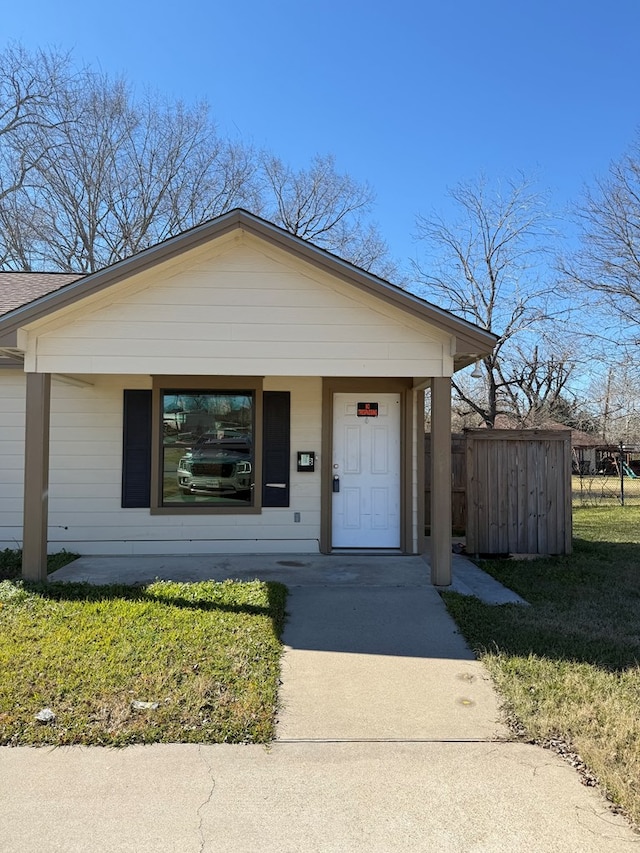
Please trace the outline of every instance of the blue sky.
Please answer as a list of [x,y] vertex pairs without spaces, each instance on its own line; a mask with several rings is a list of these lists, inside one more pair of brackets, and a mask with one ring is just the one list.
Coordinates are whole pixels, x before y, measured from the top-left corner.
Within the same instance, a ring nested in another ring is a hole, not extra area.
[[112,0],[106,5],[69,0],[26,0],[25,4],[5,4],[0,47],[13,40],[29,48],[50,46],[72,51],[75,59],[112,73],[123,72],[137,88],[151,87],[173,98],[209,100],[220,131],[268,148],[297,167],[306,165],[315,153],[334,153],[338,169],[372,185],[378,197],[374,215],[395,257],[402,261],[418,251],[412,238],[416,213],[446,209],[446,188],[484,172],[490,179],[520,171],[537,174],[560,209],[628,148],[640,124],[640,2],[636,0],[561,0],[524,3],[516,0],[398,1],[386,4],[349,0],[222,3],[215,0],[166,4],[144,0]]

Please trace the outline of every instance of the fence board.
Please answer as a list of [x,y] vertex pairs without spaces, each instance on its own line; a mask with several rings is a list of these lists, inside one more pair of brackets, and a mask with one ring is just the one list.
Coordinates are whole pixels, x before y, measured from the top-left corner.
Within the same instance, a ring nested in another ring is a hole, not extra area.
[[567,474],[571,451],[569,431],[548,432],[544,431],[473,430],[465,433],[468,445],[467,504],[477,510],[474,529],[467,531],[467,550],[471,553],[520,553],[547,554],[569,553],[571,546],[571,529],[570,478]]
[[[452,516],[454,533],[466,532],[467,552],[472,553],[501,554],[505,553],[558,554],[571,552],[571,454],[570,431],[512,430],[469,430],[465,433],[452,436]],[[426,435],[425,507],[427,528],[430,520],[430,438]]]
[[[463,434],[452,434],[452,530],[456,533],[465,533],[467,510],[466,505],[466,442]],[[425,515],[427,529],[430,524],[431,500],[431,462],[430,437],[428,433],[425,437]]]

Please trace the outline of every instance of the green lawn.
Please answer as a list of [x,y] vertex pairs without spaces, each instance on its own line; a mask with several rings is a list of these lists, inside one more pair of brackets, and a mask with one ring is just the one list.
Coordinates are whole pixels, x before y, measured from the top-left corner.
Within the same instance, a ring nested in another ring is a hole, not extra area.
[[574,510],[574,552],[572,556],[531,561],[483,561],[482,567],[528,600],[532,607],[484,605],[476,599],[445,592],[446,604],[469,642],[481,656],[502,695],[507,718],[519,737],[557,748],[561,752],[577,754],[585,764],[586,775],[596,776],[603,792],[640,826],[640,507],[599,507]]
[[[157,582],[145,587],[105,586],[55,583],[37,586],[6,579],[0,583],[0,744],[95,744],[122,745],[137,742],[265,742],[273,739],[286,588],[279,584],[265,583],[207,582],[191,584]],[[52,709],[56,719],[48,723],[37,722],[36,714],[44,708]],[[136,703],[149,703],[152,707],[136,707]]]
[[[5,549],[0,551],[0,581],[10,579],[19,579],[21,576],[21,570],[22,554],[21,550]],[[78,554],[73,553],[63,550],[55,554],[48,555],[47,560],[47,571],[50,573],[66,565],[78,557]]]

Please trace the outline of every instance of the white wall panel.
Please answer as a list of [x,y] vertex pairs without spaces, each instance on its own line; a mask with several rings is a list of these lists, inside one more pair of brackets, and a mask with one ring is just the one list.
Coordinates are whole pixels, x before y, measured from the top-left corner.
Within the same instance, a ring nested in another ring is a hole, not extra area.
[[262,243],[248,237],[243,241],[213,245],[183,255],[181,269],[175,261],[134,276],[90,299],[81,307],[74,306],[45,321],[36,322],[26,335],[28,342],[27,362],[30,368],[54,373],[207,374],[413,376],[449,374],[451,368],[449,337],[440,330],[272,246],[267,252]]
[[[51,552],[64,548],[86,554],[246,552],[257,551],[317,551],[320,532],[320,488],[321,406],[322,384],[321,379],[265,378],[264,389],[291,391],[291,507],[264,509],[260,515],[151,515],[148,509],[121,509],[122,409],[124,388],[150,387],[150,377],[97,377],[93,385],[77,387],[54,382],[52,388],[49,511],[49,545]],[[21,546],[22,530],[23,468],[23,427],[4,428],[4,418],[24,422],[24,374],[5,371],[0,376],[0,492],[0,548]],[[315,450],[319,456],[314,473],[296,472],[296,450]],[[300,512],[301,522],[294,522],[294,512]]]
[[25,380],[21,371],[4,369],[0,373],[0,549],[21,547],[22,537],[22,514],[24,471],[24,423],[25,401]]

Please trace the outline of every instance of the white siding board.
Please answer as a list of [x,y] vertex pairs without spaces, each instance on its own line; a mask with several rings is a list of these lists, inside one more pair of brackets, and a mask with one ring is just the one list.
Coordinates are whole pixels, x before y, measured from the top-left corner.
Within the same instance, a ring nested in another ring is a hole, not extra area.
[[[210,323],[220,323],[221,319],[232,322],[260,322],[260,315],[267,311],[268,321],[274,322],[314,324],[317,310],[321,323],[332,317],[342,325],[365,320],[368,324],[383,325],[393,322],[420,330],[416,320],[404,315],[397,309],[373,301],[373,297],[369,297],[370,304],[364,305],[350,296],[334,294],[329,299],[323,294],[308,293],[306,299],[292,298],[288,293],[278,292],[277,296],[268,291],[242,288],[242,281],[232,287],[218,292],[211,281],[208,289],[192,289],[184,285],[173,288],[154,286],[145,293],[88,315],[81,315],[54,329],[40,328],[41,336],[52,335],[67,336],[67,328],[72,328],[71,337],[82,337],[94,327],[102,327],[105,334],[112,333],[123,323],[146,325],[147,321],[164,322],[202,322],[202,317],[193,313],[195,309],[215,309]],[[437,331],[423,324],[423,333],[438,336]]]
[[426,360],[444,360],[442,345],[437,343],[425,341],[404,341],[400,342],[394,341],[387,344],[387,354],[390,361],[401,361],[416,360],[421,364]]
[[4,473],[10,471],[19,471],[23,473],[24,469],[24,443],[8,442],[3,441],[0,447],[0,457],[2,464],[2,477],[4,480]]
[[4,496],[16,494],[14,486],[20,485],[20,495],[22,495],[22,485],[24,477],[23,466],[22,464],[13,468],[2,466],[2,477],[0,483],[0,493]]
[[3,434],[2,439],[4,442],[17,444],[24,439],[24,427],[15,426],[11,427],[7,427],[3,428]]
[[14,370],[4,370],[0,376],[0,380],[2,384],[3,400],[8,400],[12,399],[17,400],[23,398],[24,378],[22,371],[19,369]]
[[[421,366],[422,359],[442,359],[442,345],[429,342],[423,342],[407,344],[389,343],[369,337],[365,340],[333,341],[305,339],[302,331],[297,331],[297,341],[271,340],[265,343],[252,340],[239,340],[211,341],[194,339],[157,341],[163,358],[198,359],[212,361],[242,357],[249,358],[259,361],[266,357],[278,360],[299,359],[313,362],[321,359],[332,360],[336,358],[350,360],[371,359],[397,361],[417,360]],[[92,364],[109,357],[112,346],[108,346],[106,341],[77,340],[77,351],[73,356],[82,355],[89,358]],[[132,360],[143,359],[148,360],[151,340],[119,340],[118,357]],[[59,340],[39,343],[39,364],[46,362],[48,356],[64,355],[65,342]]]
[[[90,554],[103,556],[124,555],[164,555],[168,554],[185,556],[197,554],[255,554],[255,545],[243,539],[231,540],[185,542],[179,541],[168,543],[164,541],[145,541],[141,543],[130,541],[115,544],[111,541],[93,541],[89,543],[80,541],[54,542],[52,551],[64,547],[68,550],[84,554],[90,553],[86,548],[91,547]],[[289,553],[293,554],[318,552],[318,544],[316,540],[292,539],[280,540],[274,539],[261,541],[261,553],[270,553],[274,554]]]
[[[439,376],[443,366],[443,359],[393,361],[381,359],[366,359],[347,361],[338,357],[303,361],[292,356],[287,359],[268,358],[232,358],[209,360],[195,358],[161,357],[141,358],[135,361],[136,368],[150,374],[169,375],[261,375],[270,374],[289,375],[301,377],[310,375],[333,376]],[[107,373],[121,373],[125,376],[134,362],[128,357],[111,356],[100,358],[83,359],[87,372],[94,374]],[[45,372],[78,373],[78,359],[72,356],[42,358],[38,362],[39,370]]]
[[[442,331],[326,273],[273,248],[269,252],[250,238],[245,245],[228,242],[222,255],[213,247],[186,253],[181,269],[174,264],[132,277],[129,282],[116,285],[89,301],[90,309],[80,314],[77,306],[62,312],[48,323],[34,323],[28,334],[28,361],[39,370],[62,373],[163,373],[174,372],[232,374],[335,375],[335,360],[342,360],[341,375],[426,375],[425,359],[434,375],[442,375],[450,339]],[[167,359],[179,359],[174,370],[167,368]],[[242,367],[234,370],[232,364],[242,356]]]
[[[91,460],[96,459],[112,460],[117,453],[121,453],[123,443],[114,440],[113,432],[109,433],[101,426],[95,430],[95,439],[93,434],[87,435],[90,431],[85,429],[82,440],[71,440],[62,432],[63,438],[51,436],[51,440],[56,438],[56,454],[61,460],[76,457],[83,457]],[[100,454],[96,454],[96,445],[100,450]],[[107,434],[111,440],[104,440]]]
[[113,412],[109,406],[106,411],[99,414],[95,413],[71,412],[67,411],[52,413],[51,418],[51,435],[72,440],[72,436],[77,434],[81,438],[87,427],[95,428],[97,420],[105,430],[105,435],[111,436],[113,427],[122,427],[122,419],[120,415]]
[[55,481],[51,488],[51,492],[69,487],[85,491],[92,485],[99,485],[104,488],[108,488],[112,491],[117,486],[118,497],[120,496],[121,476],[121,465],[116,467],[112,465],[99,471],[99,478],[95,477],[98,471],[94,466],[81,468],[77,466],[57,466]]
[[50,490],[50,499],[55,500],[56,506],[65,507],[64,501],[73,501],[75,505],[80,500],[90,500],[108,498],[111,502],[115,499],[120,500],[121,490],[120,478],[117,482],[106,482],[103,475],[98,481],[94,478],[88,482],[81,483],[76,480],[71,482],[61,482],[59,475],[55,484]]
[[[285,551],[317,551],[320,532],[320,469],[322,380],[318,377],[265,377],[264,389],[291,391],[291,506],[287,508],[265,508],[260,515],[151,515],[149,509],[123,509],[120,505],[122,444],[122,416],[123,388],[149,385],[148,377],[104,377],[89,388],[55,384],[52,389],[52,416],[49,509],[49,541],[51,551],[65,548],[87,554],[246,552],[269,549]],[[10,442],[0,428],[0,547],[18,547],[22,536],[23,444],[13,434]],[[295,471],[296,450],[315,450],[318,454],[318,470],[310,474]],[[24,409],[24,376],[19,374],[14,378],[15,410]],[[301,513],[301,523],[294,522],[294,512]]]
[[[69,448],[59,448],[56,443],[56,447],[51,449],[50,468],[52,472],[69,469],[70,470],[76,469],[81,464],[87,465],[95,472],[108,471],[114,468],[115,455],[106,455],[102,447],[100,453],[97,452],[95,446],[91,448],[93,452],[89,453],[74,452],[70,452]],[[118,458],[117,469],[120,470],[122,461]]]
[[240,324],[232,327],[232,340],[237,341],[273,342],[278,341],[295,343],[306,342],[333,344],[343,342],[370,342],[378,345],[404,343],[409,339],[418,344],[433,347],[433,351],[439,351],[442,347],[439,342],[426,342],[414,330],[381,324],[375,327],[375,335],[372,339],[372,324],[363,324],[349,323],[346,330],[340,321],[333,322],[309,324],[301,323],[288,325],[280,324],[261,325],[255,324]]
[[[67,422],[71,425],[75,425],[77,416],[97,423],[104,423],[105,418],[110,418],[115,415],[120,423],[121,402],[116,396],[116,400],[103,384],[76,389],[77,397],[69,397],[61,400],[56,392],[60,386],[56,387],[54,382],[52,393],[53,397],[52,402],[51,423]],[[122,387],[132,388],[137,387],[127,376],[125,384],[117,390],[117,394],[122,394]]]
[[[0,524],[0,547],[13,549],[22,547],[22,527],[19,525],[12,526]],[[52,552],[60,549],[52,548]]]
[[[287,520],[291,521],[296,511],[301,513],[301,522],[293,524],[296,536],[305,535],[315,535],[319,540],[321,487],[320,462],[322,411],[322,382],[319,376],[302,381],[288,378],[287,382],[291,388],[291,468],[290,507],[287,511]],[[317,455],[315,472],[297,472],[297,451],[315,451]],[[301,534],[298,528],[305,528],[311,522],[314,533]],[[273,383],[270,390],[278,390]]]
[[[57,323],[54,329],[42,328],[42,332],[54,331],[58,328],[73,329],[68,335],[84,336],[84,327],[90,323],[99,329],[103,324],[108,329],[119,323],[127,323],[144,325],[149,318],[149,306],[151,308],[153,322],[170,323],[176,319],[176,307],[187,309],[184,296],[190,295],[194,305],[205,308],[225,310],[249,306],[254,308],[293,309],[299,313],[314,309],[336,311],[345,307],[344,298],[332,292],[318,293],[307,291],[300,292],[281,290],[266,292],[262,289],[244,288],[240,297],[236,288],[225,288],[219,292],[207,291],[189,294],[185,291],[164,287],[155,289],[151,306],[143,299],[112,304],[90,315],[79,313],[64,324]],[[191,317],[183,321],[188,324],[199,321],[201,317]],[[212,323],[217,319],[212,316]]]
[[[79,500],[79,496],[75,496],[66,498],[60,497],[57,491],[52,489],[52,494],[56,499],[54,508],[50,510],[50,523],[57,522],[65,525],[99,527],[107,513],[113,514],[114,506],[113,497],[102,497],[96,494],[89,499]],[[124,512],[122,520],[123,527],[136,526],[135,520]]]
[[[25,422],[25,418],[24,405],[21,411],[10,410],[6,407],[4,398],[3,396],[1,405],[2,411],[2,429],[18,427],[24,430]],[[1,392],[1,381],[0,383],[0,394]]]
[[[129,317],[126,321],[110,323],[101,322],[76,328],[69,326],[63,339],[42,337],[39,344],[38,353],[53,353],[61,349],[61,345],[81,347],[80,341],[111,340],[118,332],[124,340],[137,339],[147,341],[186,340],[227,341],[247,341],[312,340],[316,341],[371,340],[371,330],[374,326],[377,341],[402,343],[408,341],[423,343],[426,338],[415,329],[383,323],[347,322],[347,318],[332,311],[322,319],[316,314],[313,322],[282,323],[282,313],[273,311],[272,315],[278,320],[270,323],[253,321],[246,317],[223,323],[207,323],[203,321],[178,321],[173,311],[165,320],[147,316],[147,323],[133,323]],[[432,342],[441,347],[442,342]]]
[[22,511],[24,472],[25,381],[22,371],[4,370],[0,373],[0,549],[20,547],[22,539]]
[[[216,542],[237,539],[253,543],[254,550],[260,551],[261,543],[270,539],[318,539],[316,524],[295,524],[295,531],[292,523],[268,524],[251,527],[236,527],[228,525],[218,531],[217,535],[213,535],[210,526],[184,528],[180,527],[154,527],[137,523],[124,528],[120,525],[111,525],[107,522],[98,527],[85,524],[71,527],[63,523],[56,524],[57,519],[53,518],[50,525],[50,538],[54,538],[59,542],[83,541],[87,543],[111,540],[116,545],[132,541],[143,543],[148,542],[208,542],[214,548]],[[19,527],[19,519],[17,513],[12,520],[13,527]],[[89,554],[93,553],[89,546],[84,553]]]
[[[339,294],[329,290],[324,291],[275,289],[267,291],[264,287],[243,287],[240,302],[238,288],[225,286],[214,290],[215,280],[209,279],[206,290],[189,292],[176,284],[171,287],[159,286],[153,288],[152,315],[155,322],[170,322],[175,319],[176,307],[187,308],[184,297],[190,295],[193,304],[207,308],[234,309],[238,307],[295,309],[305,311],[311,308],[336,310],[345,307],[345,298]],[[103,325],[108,328],[118,323],[144,324],[149,316],[149,295],[129,298],[128,300],[110,304],[89,314],[78,311],[63,324],[58,323],[41,328],[43,333],[63,327],[74,330],[68,334],[82,336],[84,327],[90,323],[99,329]],[[197,321],[201,318],[190,318]]]

